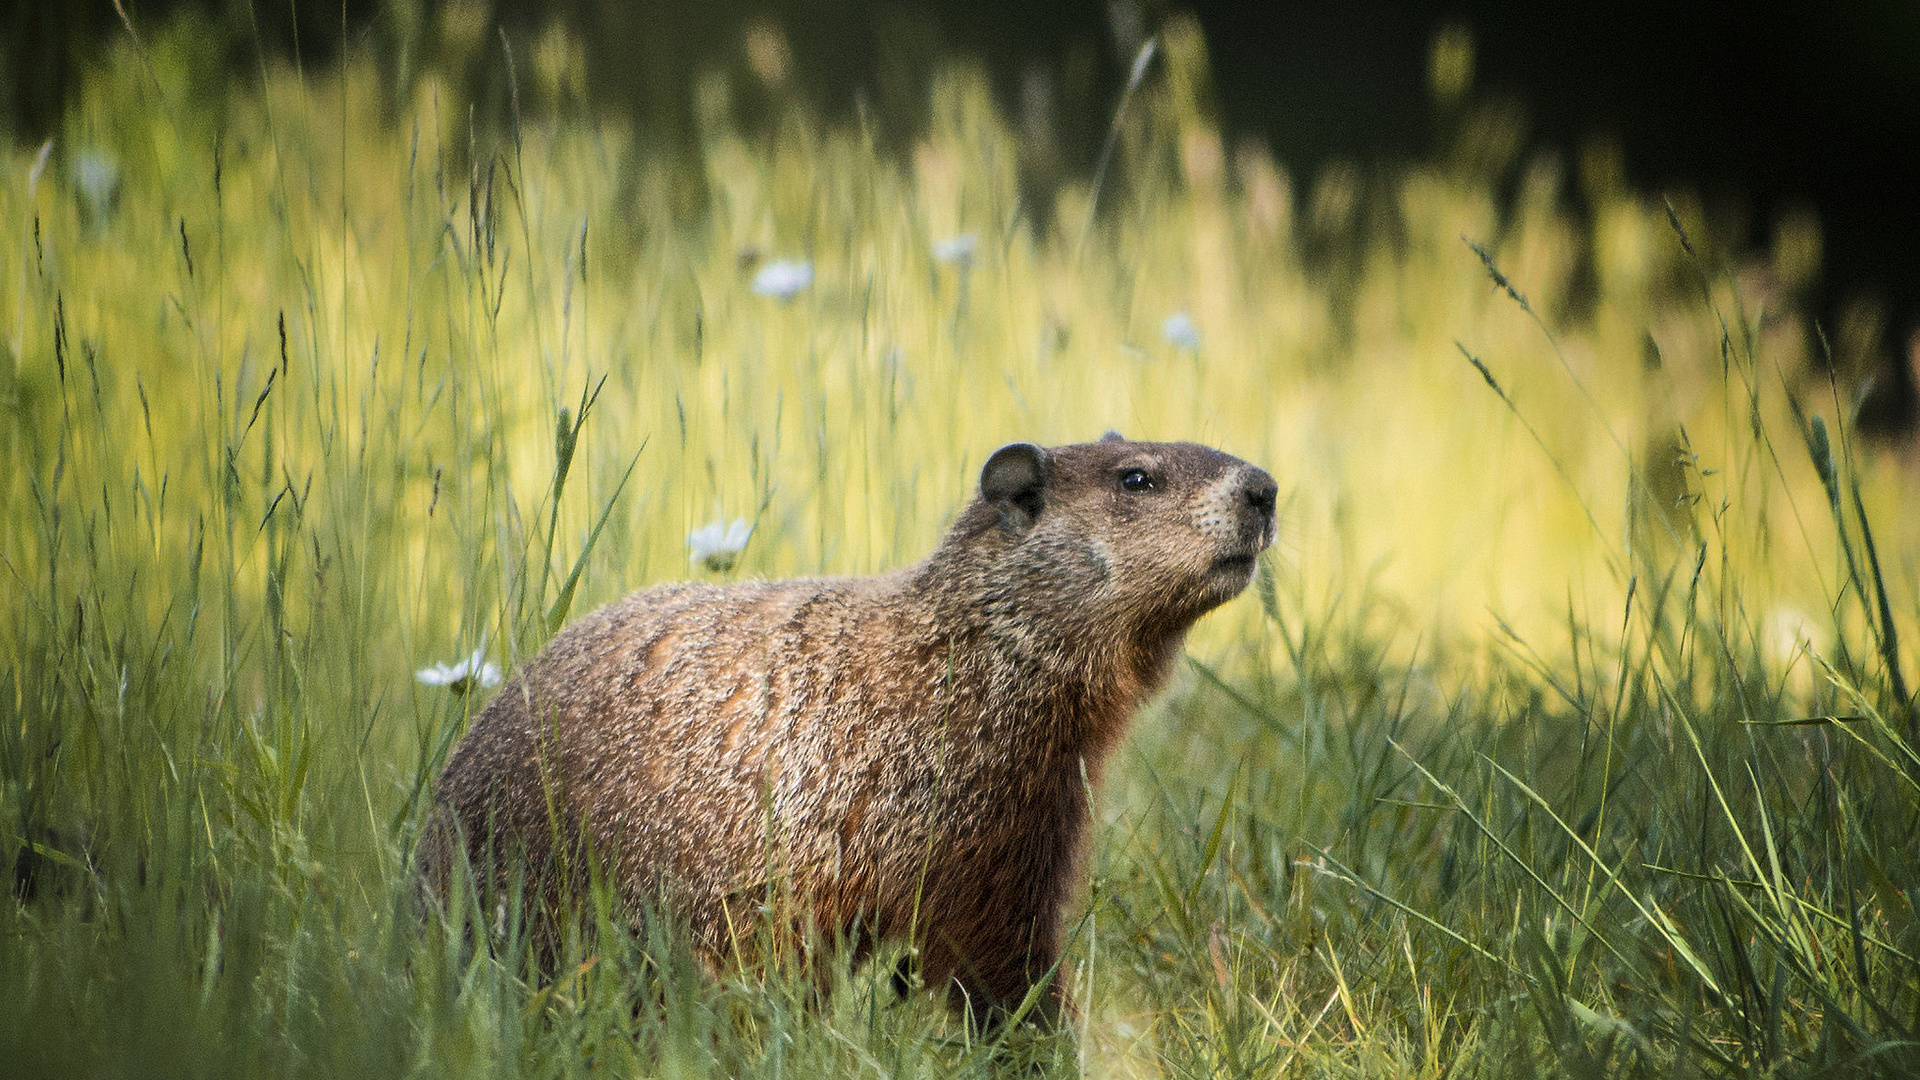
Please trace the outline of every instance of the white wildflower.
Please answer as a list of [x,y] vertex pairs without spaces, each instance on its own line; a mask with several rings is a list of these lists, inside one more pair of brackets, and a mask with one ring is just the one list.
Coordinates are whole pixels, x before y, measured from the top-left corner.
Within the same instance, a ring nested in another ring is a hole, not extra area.
[[485,647],[475,650],[466,658],[450,664],[438,664],[419,670],[415,678],[423,684],[447,687],[458,694],[465,694],[476,686],[489,689],[501,682],[501,671],[496,665],[485,660]]
[[739,518],[726,525],[717,520],[689,533],[690,562],[716,573],[730,570],[740,552],[744,549],[753,529],[745,518]]
[[1190,314],[1183,310],[1178,311],[1167,317],[1162,326],[1162,336],[1167,342],[1183,349],[1198,350],[1200,343],[1199,332]]
[[71,167],[72,181],[80,197],[84,221],[93,226],[103,226],[117,207],[121,183],[120,166],[116,159],[105,151],[87,150],[78,154]]
[[978,245],[978,236],[973,233],[962,233],[937,242],[933,246],[932,255],[939,262],[958,266],[965,268],[971,264]]
[[811,284],[813,277],[813,268],[810,262],[802,260],[777,260],[762,267],[754,277],[751,287],[756,294],[789,301]]

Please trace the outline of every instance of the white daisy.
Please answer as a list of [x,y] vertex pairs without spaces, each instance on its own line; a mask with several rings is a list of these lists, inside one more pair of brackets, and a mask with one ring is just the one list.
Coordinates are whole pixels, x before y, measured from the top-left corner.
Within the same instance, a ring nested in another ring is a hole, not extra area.
[[415,678],[423,684],[447,687],[458,694],[464,694],[475,687],[490,688],[501,682],[501,671],[496,665],[485,660],[484,648],[474,650],[466,659],[449,664],[438,664],[419,670]]
[[777,260],[762,267],[754,277],[751,287],[754,293],[790,302],[799,292],[810,286],[813,276],[813,268],[810,262],[802,260]]
[[117,159],[105,151],[90,148],[78,154],[71,166],[71,178],[80,199],[83,219],[92,226],[103,226],[117,207],[121,186],[121,170]]
[[739,553],[744,549],[753,529],[745,518],[739,518],[726,525],[717,520],[689,533],[690,562],[716,573],[731,570]]
[[1198,350],[1200,341],[1198,329],[1189,313],[1183,310],[1178,311],[1167,317],[1162,326],[1162,336],[1167,342],[1183,349]]
[[937,261],[948,264],[965,267],[971,264],[978,245],[978,236],[973,233],[964,233],[939,241],[933,245],[932,254]]

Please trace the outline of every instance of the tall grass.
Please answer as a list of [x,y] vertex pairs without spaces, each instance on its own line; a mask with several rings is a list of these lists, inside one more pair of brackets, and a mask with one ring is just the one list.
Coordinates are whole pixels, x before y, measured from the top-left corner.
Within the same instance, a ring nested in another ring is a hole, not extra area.
[[[1462,105],[1447,153],[1397,172],[1331,167],[1298,185],[1259,147],[1227,147],[1207,118],[1203,44],[1177,21],[1118,119],[1100,192],[1069,185],[1046,214],[1020,202],[1012,133],[976,71],[937,75],[930,130],[901,160],[794,105],[768,126],[735,129],[724,82],[703,83],[700,175],[615,123],[528,113],[491,132],[430,75],[391,118],[383,73],[264,70],[210,93],[187,32],[103,58],[49,157],[9,149],[0,191],[5,609],[0,634],[0,847],[16,883],[0,914],[0,1056],[17,1075],[981,1075],[1017,1069],[1102,1075],[1875,1075],[1920,1069],[1919,766],[1912,697],[1919,541],[1895,464],[1853,438],[1794,294],[1811,271],[1805,235],[1785,229],[1765,259],[1719,250],[1699,209],[1637,195],[1592,154],[1572,184],[1552,157],[1520,160],[1510,120]],[[492,952],[465,946],[486,911],[420,918],[406,862],[433,776],[485,691],[423,685],[414,671],[479,651],[511,668],[576,614],[640,584],[689,576],[687,531],[717,517],[756,523],[735,575],[873,571],[925,553],[1001,441],[1090,439],[1105,431],[1210,442],[1264,464],[1291,488],[1281,548],[1249,595],[1202,624],[1177,689],[1140,719],[1100,798],[1093,869],[1069,961],[1081,1013],[1064,1039],[1019,1032],[984,1045],[922,995],[897,1003],[883,963],[851,972],[823,1007],[787,972],[702,975],[668,925],[573,940],[548,981],[510,925]],[[814,282],[787,302],[752,292],[757,264],[807,258]],[[119,163],[118,198],[90,202],[74,165],[88,151]],[[937,242],[974,233],[971,259],[940,262]],[[1198,326],[1198,347],[1161,332],[1177,310]]]

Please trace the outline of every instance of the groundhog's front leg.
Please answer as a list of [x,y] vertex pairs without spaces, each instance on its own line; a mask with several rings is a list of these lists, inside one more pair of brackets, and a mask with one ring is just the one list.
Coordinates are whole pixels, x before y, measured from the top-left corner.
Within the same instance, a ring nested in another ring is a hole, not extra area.
[[1056,1027],[1071,1008],[1064,975],[1060,970],[1059,915],[1049,912],[1022,919],[1007,919],[981,938],[964,942],[941,936],[936,928],[922,954],[922,973],[929,987],[944,986],[950,1003],[979,1030],[991,1030],[1016,1012],[1036,986],[1041,986],[1040,996],[1022,1019],[1044,1027]]

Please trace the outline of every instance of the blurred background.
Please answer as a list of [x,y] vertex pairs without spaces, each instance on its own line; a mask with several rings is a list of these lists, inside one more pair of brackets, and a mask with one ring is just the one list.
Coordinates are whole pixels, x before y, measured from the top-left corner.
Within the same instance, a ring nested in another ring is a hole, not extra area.
[[[1726,250],[1762,247],[1779,224],[1817,226],[1821,270],[1800,301],[1825,326],[1867,435],[1898,436],[1912,429],[1917,405],[1911,337],[1920,319],[1920,200],[1913,196],[1920,135],[1920,7],[1894,0],[1807,5],[1621,3],[1548,7],[1491,0],[1241,3],[1191,2],[1208,41],[1218,126],[1231,141],[1259,141],[1300,179],[1351,167],[1363,183],[1376,166],[1423,158],[1452,144],[1462,119],[1430,92],[1429,51],[1438,34],[1461,34],[1475,109],[1500,113],[1498,146],[1476,148],[1516,162],[1539,153],[1564,155],[1591,185],[1618,178],[1639,189],[1697,191]],[[694,83],[703,71],[736,73],[730,119],[750,129],[799,99],[826,121],[862,117],[892,149],[903,150],[929,123],[929,82],[940,63],[967,57],[984,66],[1004,112],[1022,126],[1021,180],[1031,208],[1049,204],[1031,195],[1090,172],[1133,57],[1172,9],[1158,0],[1050,5],[997,0],[676,3],[659,0],[348,0],[338,5],[205,0],[74,0],[13,4],[0,28],[0,133],[31,146],[53,134],[77,91],[86,61],[135,28],[191,22],[204,54],[202,93],[217,96],[226,77],[261,70],[262,57],[323,66],[346,48],[372,53],[390,75],[396,116],[427,70],[458,71],[479,123],[498,127],[509,120],[508,49],[535,75],[524,83],[525,106],[628,120],[643,141],[690,150],[696,135]]]

